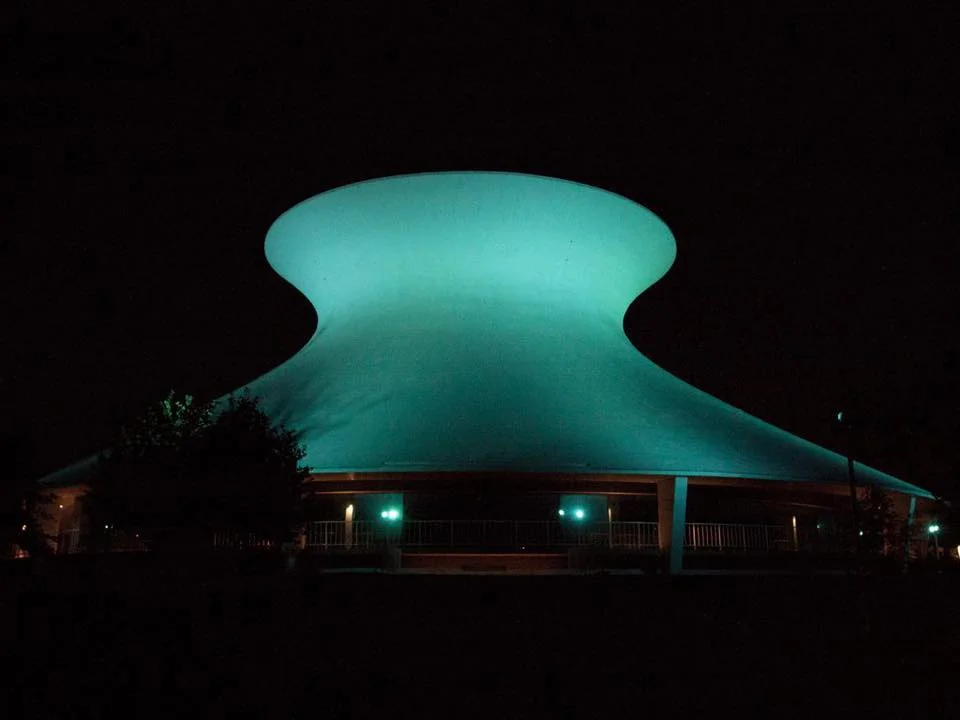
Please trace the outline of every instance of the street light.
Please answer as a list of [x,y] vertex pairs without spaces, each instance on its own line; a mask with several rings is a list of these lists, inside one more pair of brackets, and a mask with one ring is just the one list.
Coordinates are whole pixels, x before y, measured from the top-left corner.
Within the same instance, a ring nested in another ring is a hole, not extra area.
[[[846,449],[851,505],[851,516],[852,528],[856,531],[858,523],[857,505],[858,505],[853,454],[853,443],[852,424],[849,418],[845,418],[845,414],[842,410],[837,412],[836,419],[841,428],[846,430]],[[862,532],[858,535],[854,535],[855,551],[859,557],[859,536],[863,534]]]
[[939,559],[939,545],[938,538],[940,527],[938,523],[932,523],[928,528],[928,532],[933,538],[936,558]]

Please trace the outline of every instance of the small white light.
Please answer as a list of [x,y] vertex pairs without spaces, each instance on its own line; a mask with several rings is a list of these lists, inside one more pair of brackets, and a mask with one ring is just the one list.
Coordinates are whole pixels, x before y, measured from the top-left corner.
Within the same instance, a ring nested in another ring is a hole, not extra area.
[[22,531],[26,531],[27,527],[27,525],[25,524],[23,524],[21,529]]
[[61,503],[59,506],[59,509],[63,509],[64,506]]
[[564,515],[565,517],[565,510],[561,509],[558,512],[559,516],[563,517]]
[[583,510],[579,508],[575,510],[574,514],[577,519],[583,519],[584,517],[584,512]]

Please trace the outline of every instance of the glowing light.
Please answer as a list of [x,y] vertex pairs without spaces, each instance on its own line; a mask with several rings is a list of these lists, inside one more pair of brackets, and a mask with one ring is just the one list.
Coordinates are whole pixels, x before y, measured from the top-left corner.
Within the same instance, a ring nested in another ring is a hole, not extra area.
[[395,508],[390,508],[381,512],[381,518],[392,521],[394,521],[398,519],[400,515],[399,511]]
[[565,515],[565,511],[564,509],[560,509],[558,512],[558,513],[560,517],[564,517]]
[[[294,358],[248,385],[251,394],[263,398],[264,410],[296,431],[306,449],[304,464],[318,473],[509,470],[539,472],[643,473],[668,468],[683,474],[792,480],[841,475],[846,459],[779,430],[694,389],[654,365],[624,340],[622,321],[627,306],[668,271],[676,256],[676,243],[668,227],[650,211],[619,195],[568,181],[514,173],[452,172],[383,178],[340,187],[306,200],[277,218],[266,236],[265,253],[272,268],[304,294],[322,319],[322,329]],[[928,498],[929,493],[860,465],[859,481]],[[323,408],[345,409],[344,422],[328,423]],[[602,518],[603,508],[586,505],[588,515]]]
[[27,527],[27,525],[25,524],[23,524],[21,529],[22,531],[26,531]]
[[859,531],[859,536],[863,536],[864,535],[864,531],[862,530]]
[[583,510],[579,508],[578,508],[574,511],[574,515],[576,519],[580,520],[584,518],[585,514]]
[[941,527],[937,524],[933,524],[929,526],[928,531],[931,534],[935,534],[939,532]]
[[63,509],[64,506],[61,503],[59,506],[59,509]]

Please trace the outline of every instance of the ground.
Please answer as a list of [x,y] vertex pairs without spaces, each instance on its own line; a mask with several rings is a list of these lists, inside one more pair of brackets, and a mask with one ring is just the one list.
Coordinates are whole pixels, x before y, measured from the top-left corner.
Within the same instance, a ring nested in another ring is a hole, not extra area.
[[66,559],[48,564],[8,563],[3,569],[2,611],[17,623],[5,623],[6,692],[13,694],[13,717],[173,717],[190,710],[199,717],[363,717],[388,713],[405,717],[611,717],[659,711],[672,716],[724,710],[773,712],[778,717],[819,715],[950,717],[957,710],[960,637],[958,578],[943,575],[857,579],[845,576],[702,576],[673,578],[607,575],[567,576],[427,576],[376,574],[302,575],[235,562],[191,566],[134,556]]

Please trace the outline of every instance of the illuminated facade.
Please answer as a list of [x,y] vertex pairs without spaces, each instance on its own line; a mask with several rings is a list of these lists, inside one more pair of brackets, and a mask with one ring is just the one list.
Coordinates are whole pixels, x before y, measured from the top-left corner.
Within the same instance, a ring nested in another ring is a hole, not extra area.
[[[507,470],[529,472],[615,474],[833,482],[846,479],[846,459],[769,425],[680,381],[636,351],[622,331],[626,306],[667,272],[677,254],[674,239],[666,225],[646,209],[618,195],[574,183],[533,176],[496,173],[440,173],[372,180],[324,193],[301,203],[280,217],[269,230],[265,248],[270,265],[313,303],[319,319],[315,335],[292,359],[248,385],[274,417],[299,430],[307,449],[306,462],[315,473]],[[857,465],[861,480],[894,491],[926,495],[923,491],[875,469]]]
[[[687,486],[846,488],[847,459],[774,427],[684,383],[637,352],[623,332],[623,316],[631,301],[670,270],[677,248],[669,228],[649,210],[616,194],[571,182],[515,173],[453,172],[392,177],[350,185],[308,199],[281,216],[267,232],[266,255],[273,268],[311,301],[319,317],[316,332],[299,354],[247,386],[273,417],[300,431],[317,489],[402,492],[470,487],[481,477],[489,494],[528,490],[584,493],[627,492],[641,484],[659,488],[661,536],[666,508],[680,520],[673,497],[684,498]],[[907,496],[930,497],[924,490],[858,463],[857,481]]]
[[[383,178],[342,187],[304,201],[281,216],[268,231],[265,253],[272,267],[311,301],[318,316],[317,330],[295,357],[246,386],[271,416],[299,432],[317,496],[329,498],[329,519],[400,520],[463,511],[462,504],[476,502],[486,513],[526,520],[538,513],[573,521],[586,512],[612,522],[613,514],[652,513],[659,528],[659,548],[678,554],[694,493],[734,487],[754,496],[774,494],[787,504],[809,493],[840,497],[847,492],[847,459],[770,425],[684,383],[640,354],[625,336],[622,317],[632,301],[670,270],[677,248],[669,228],[649,210],[621,196],[581,184],[531,175],[481,172],[451,172]],[[873,468],[856,464],[857,481],[908,497],[929,498],[929,493]],[[450,501],[444,509],[429,499],[439,495]],[[647,512],[640,500],[631,507],[629,498],[650,498]]]

